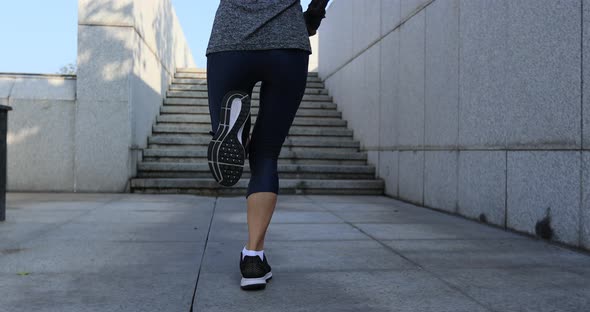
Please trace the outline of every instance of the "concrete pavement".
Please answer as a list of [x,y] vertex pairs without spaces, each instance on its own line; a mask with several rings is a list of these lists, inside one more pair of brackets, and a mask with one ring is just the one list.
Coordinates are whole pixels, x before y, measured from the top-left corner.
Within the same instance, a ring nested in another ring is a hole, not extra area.
[[9,193],[7,197],[7,221],[0,224],[0,311],[189,311],[192,303],[194,311],[453,311],[586,311],[590,304],[590,255],[460,218],[379,196],[281,195],[267,235],[265,250],[273,270],[273,278],[262,292],[244,292],[239,287],[239,253],[247,236],[245,197],[206,197],[187,195]]

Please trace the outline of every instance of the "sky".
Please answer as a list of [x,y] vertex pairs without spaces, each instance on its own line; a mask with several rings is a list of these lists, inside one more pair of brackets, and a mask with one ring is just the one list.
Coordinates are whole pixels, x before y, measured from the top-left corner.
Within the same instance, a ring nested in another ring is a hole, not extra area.
[[[0,48],[0,72],[35,73],[57,73],[62,67],[76,62],[77,46],[77,12],[78,0],[0,0],[0,37],[2,41]],[[205,67],[206,62],[205,53],[216,9],[219,2],[218,0],[172,0],[173,4],[198,67]],[[302,0],[303,9],[307,8],[310,0]]]

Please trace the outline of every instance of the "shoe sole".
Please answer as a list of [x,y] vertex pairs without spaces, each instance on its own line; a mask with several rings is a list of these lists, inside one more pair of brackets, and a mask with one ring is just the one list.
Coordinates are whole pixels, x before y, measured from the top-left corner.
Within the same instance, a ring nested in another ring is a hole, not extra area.
[[[241,135],[247,119],[250,115],[250,102],[249,95],[243,92],[237,91],[232,91],[224,96],[222,103],[219,125],[215,134],[209,143],[207,157],[210,170],[213,176],[218,183],[224,186],[233,186],[239,181],[242,175],[245,161],[245,149],[241,142]],[[234,100],[240,99],[239,108],[235,105]],[[235,112],[238,108],[240,112]],[[232,119],[236,121],[232,124]]]
[[272,279],[272,272],[268,272],[265,276],[258,278],[246,278],[242,277],[240,284],[241,288],[244,290],[256,290],[265,289],[267,282]]

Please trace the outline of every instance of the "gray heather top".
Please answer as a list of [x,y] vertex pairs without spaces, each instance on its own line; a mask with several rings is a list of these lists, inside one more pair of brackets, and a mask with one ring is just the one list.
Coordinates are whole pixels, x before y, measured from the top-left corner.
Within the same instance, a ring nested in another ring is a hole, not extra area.
[[271,49],[292,48],[305,50],[311,53],[311,48],[300,0],[221,0],[217,10],[206,54],[222,51],[235,50],[264,50]]

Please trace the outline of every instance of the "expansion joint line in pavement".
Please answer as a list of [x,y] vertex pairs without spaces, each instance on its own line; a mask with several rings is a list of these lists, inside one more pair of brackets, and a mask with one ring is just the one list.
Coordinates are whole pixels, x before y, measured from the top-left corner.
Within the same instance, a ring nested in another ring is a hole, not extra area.
[[193,291],[190,308],[189,312],[193,312],[194,301],[195,301],[196,296],[196,292],[203,263],[204,257],[207,247],[209,237],[211,229],[213,219],[218,199],[216,196],[215,200],[208,229],[203,250],[199,264],[199,268],[197,273],[195,285]]
[[400,252],[394,248],[384,243],[380,240],[348,221],[341,217],[341,216],[322,205],[322,203],[317,201],[310,197],[305,196],[327,212],[333,215],[341,220],[345,223],[351,226],[392,252],[403,259],[411,263],[420,269],[427,273],[431,275],[438,280],[452,289],[458,292],[474,302],[486,310],[492,312],[497,312],[484,304],[478,300],[468,294],[456,286],[447,281],[438,275],[434,272],[424,267],[418,263],[407,257]]

